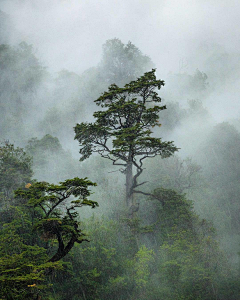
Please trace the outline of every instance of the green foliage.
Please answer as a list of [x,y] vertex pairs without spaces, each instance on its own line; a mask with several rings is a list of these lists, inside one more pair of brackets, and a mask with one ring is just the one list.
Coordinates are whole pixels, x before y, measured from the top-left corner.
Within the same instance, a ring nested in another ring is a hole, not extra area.
[[[22,148],[15,148],[15,146],[5,142],[0,149],[0,159],[1,174],[0,178],[1,198],[6,200],[7,205],[1,207],[0,236],[0,296],[3,299],[39,299],[40,295],[46,295],[49,285],[46,280],[48,275],[54,274],[55,270],[60,268],[62,265],[59,261],[68,254],[73,247],[75,243],[81,243],[84,241],[88,241],[80,228],[78,208],[85,206],[97,207],[99,203],[88,199],[91,193],[89,187],[97,185],[86,178],[82,179],[76,177],[72,179],[67,179],[59,184],[52,184],[45,182],[38,182],[31,179],[32,172],[31,167],[31,159]],[[58,141],[50,136],[45,136],[38,146],[38,140],[32,140],[31,146],[31,150],[41,147],[51,146],[53,150],[60,145]],[[15,192],[15,196],[13,199],[13,190],[18,188]]]
[[4,200],[4,199],[9,201],[10,198],[13,198],[13,191],[20,186],[23,186],[29,182],[32,175],[32,171],[31,167],[32,163],[31,157],[27,155],[23,148],[15,148],[14,145],[7,142],[0,144],[0,199]]
[[[57,299],[64,299],[68,296],[74,299],[116,299],[120,300],[129,299],[147,299],[151,300],[160,299],[187,299],[191,300],[198,299],[222,299],[223,291],[219,292],[221,285],[231,274],[225,257],[219,247],[214,230],[209,222],[199,219],[193,209],[192,202],[187,200],[184,196],[172,190],[159,189],[154,192],[159,198],[165,198],[164,205],[158,200],[146,201],[155,204],[154,209],[155,222],[151,224],[152,229],[148,232],[141,230],[135,235],[124,218],[116,221],[105,218],[100,219],[93,216],[83,224],[91,237],[91,244],[76,245],[70,255],[64,259],[73,266],[64,273],[58,274],[56,281],[52,281]],[[145,209],[144,203],[141,208]],[[233,291],[234,296],[238,294]]]
[[[203,174],[199,174],[201,167],[189,159],[182,160],[171,155],[178,149],[170,142],[164,142],[156,136],[160,127],[163,132],[193,121],[205,124],[210,116],[199,99],[207,96],[209,89],[206,74],[197,70],[192,76],[185,73],[173,75],[169,81],[171,93],[164,98],[188,98],[188,108],[182,109],[178,103],[170,103],[167,111],[156,91],[163,86],[165,82],[156,79],[154,70],[141,75],[153,67],[150,58],[142,54],[138,48],[130,42],[126,46],[117,38],[104,43],[102,60],[98,67],[87,70],[82,76],[63,70],[52,84],[53,88],[48,99],[54,103],[53,108],[49,110],[41,124],[42,132],[67,136],[79,115],[84,119],[92,109],[91,100],[97,98],[106,85],[115,82],[95,102],[101,109],[94,113],[95,122],[78,124],[75,128],[76,138],[80,144],[81,161],[96,152],[121,167],[121,171],[130,177],[130,193],[142,192],[139,207],[135,197],[131,207],[132,211],[139,209],[139,218],[126,219],[117,201],[123,194],[116,176],[110,197],[114,207],[111,216],[114,220],[94,217],[80,222],[80,208],[84,206],[96,207],[98,202],[88,199],[91,195],[89,187],[96,185],[86,178],[61,179],[62,174],[68,178],[76,176],[75,163],[62,148],[57,138],[47,134],[41,139],[33,138],[28,143],[27,152],[6,142],[0,145],[0,299],[46,299],[101,300],[114,299],[118,300],[133,299],[152,300],[161,299],[212,300],[239,299],[239,288],[237,256],[239,235],[239,133],[227,123],[217,125],[209,134],[208,140],[202,144],[197,156],[202,166]],[[2,138],[16,137],[22,140],[27,130],[30,135],[34,128],[24,125],[29,119],[30,113],[38,104],[33,96],[46,73],[35,56],[32,46],[22,43],[17,47],[0,45],[1,90],[0,101],[0,121]],[[220,249],[216,233],[210,222],[200,219],[193,210],[193,203],[180,193],[189,191],[197,196],[196,204],[204,217],[213,217],[219,233],[227,235],[225,246],[227,258]],[[96,160],[93,154],[94,173],[102,184],[106,200],[108,178],[102,174],[111,168]],[[146,181],[150,181],[149,190],[154,190],[151,200],[146,199],[147,190],[134,190]],[[142,177],[144,158],[156,157],[148,162],[146,176]],[[31,159],[28,155],[32,155],[35,175],[40,181],[32,180]],[[232,259],[237,267],[232,268],[226,258]],[[136,168],[136,175],[132,174],[129,164]],[[62,181],[58,184],[49,184],[48,180]],[[91,243],[82,243],[87,240],[86,235],[91,236]],[[140,174],[143,179],[142,183],[136,182]],[[158,121],[161,112],[163,127]],[[13,191],[17,188],[16,196],[13,200]],[[111,206],[105,201],[106,210]]]
[[218,250],[218,246],[211,233],[208,236],[206,233],[202,234],[195,234],[188,230],[180,230],[178,233],[170,232],[168,238],[160,248],[160,253],[163,258],[160,264],[164,277],[168,282],[169,286],[176,298],[191,299],[215,299],[218,286],[218,280],[228,274],[225,261],[222,253]]
[[32,156],[36,155],[36,152],[38,152],[38,154],[47,150],[50,151],[54,152],[55,151],[61,151],[62,149],[61,145],[59,141],[56,137],[52,137],[51,135],[47,134],[40,140],[36,139],[38,138],[33,138],[29,140],[26,149]]
[[[154,138],[150,137],[151,132],[150,127],[158,126],[158,113],[167,108],[163,106],[146,107],[148,103],[160,102],[161,100],[157,93],[153,90],[156,88],[160,89],[164,82],[160,80],[156,80],[154,69],[133,82],[126,84],[124,88],[120,88],[115,85],[111,85],[108,92],[105,93],[95,101],[98,105],[108,110],[95,112],[93,116],[97,119],[95,123],[85,123],[77,124],[75,128],[75,137],[79,142],[81,147],[80,152],[82,156],[81,160],[88,158],[93,152],[97,152],[104,157],[111,158],[115,163],[118,159],[128,161],[127,154],[131,148],[133,152],[133,159],[135,162],[135,156],[150,156],[158,155],[169,156],[178,149],[170,142],[162,142],[160,138]],[[113,138],[112,147],[108,149],[107,142],[111,138]]]
[[48,258],[46,249],[36,244],[36,237],[32,232],[32,223],[26,210],[22,207],[11,207],[12,215],[12,221],[5,223],[1,222],[0,239],[0,296],[3,299],[34,299],[40,292],[48,287],[46,280],[46,273],[50,270],[59,269],[62,265],[58,263],[47,262]]
[[[58,239],[58,248],[55,254],[49,260],[53,262],[58,261],[66,255],[71,250],[75,243],[81,243],[84,241],[88,241],[84,238],[85,234],[79,229],[80,222],[77,221],[79,215],[76,209],[85,206],[90,206],[93,208],[98,206],[98,202],[87,199],[90,195],[89,186],[93,186],[97,185],[86,178],[83,179],[77,178],[72,179],[68,179],[58,185],[52,184],[45,182],[36,182],[24,189],[19,189],[15,191],[15,194],[18,199],[24,199],[29,207],[33,209],[33,214],[38,213],[38,218],[34,220],[33,226],[41,235],[42,239],[47,241],[51,239]],[[67,201],[70,196],[76,198],[70,201]],[[62,209],[63,205],[66,209]]]
[[[64,299],[64,297],[72,297],[72,299],[94,299],[119,299],[123,300],[127,298],[134,286],[134,281],[132,277],[132,273],[129,269],[129,261],[136,250],[136,245],[132,240],[132,236],[130,232],[123,223],[104,218],[100,219],[94,216],[84,222],[83,225],[86,229],[88,234],[91,238],[91,244],[76,245],[71,253],[65,260],[71,263],[72,267],[67,273],[58,275],[56,282],[53,283],[59,299]],[[62,283],[66,283],[71,288],[67,290]]]
[[[115,83],[109,87],[108,92],[104,92],[95,102],[99,106],[107,110],[98,111],[93,114],[96,119],[96,123],[82,123],[75,126],[75,138],[79,141],[80,146],[81,162],[89,157],[95,152],[112,161],[113,165],[121,166],[126,178],[126,203],[129,209],[129,214],[131,218],[134,213],[132,208],[137,207],[133,200],[133,193],[138,193],[135,188],[144,183],[137,184],[137,179],[143,171],[143,160],[147,158],[159,155],[163,158],[171,156],[174,152],[178,150],[173,144],[173,142],[164,142],[159,138],[151,137],[152,132],[150,128],[155,126],[159,126],[159,112],[167,108],[164,106],[154,105],[162,101],[155,89],[160,89],[165,83],[161,80],[157,80],[155,74],[155,69],[146,73],[138,79],[127,84],[123,88],[119,88]],[[132,167],[136,167],[136,174],[133,175]]]
[[[84,241],[88,241],[80,228],[79,216],[77,208],[85,206],[97,207],[98,203],[87,198],[91,195],[88,187],[97,185],[86,178],[82,179],[76,177],[72,179],[68,179],[62,182],[58,185],[45,182],[41,182],[33,181],[16,190],[14,202],[17,206],[10,206],[2,208],[1,215],[2,217],[0,225],[0,280],[1,284],[0,295],[4,299],[37,299],[38,295],[43,295],[49,286],[46,281],[47,275],[52,274],[55,269],[61,267],[60,260],[68,254],[73,247],[75,243],[81,243]],[[18,171],[22,168],[26,171],[29,181],[31,172],[30,164],[31,160],[22,149],[14,149],[13,145],[6,145],[2,150],[2,162],[7,174],[11,174],[6,179],[17,177],[20,181],[22,179],[14,168]],[[8,187],[4,176],[1,182],[3,187]],[[22,181],[17,186],[23,186]]]
[[134,278],[138,289],[144,289],[147,285],[150,275],[149,263],[153,261],[154,259],[153,254],[154,254],[153,250],[151,250],[147,249],[145,245],[143,245],[136,254],[135,257],[135,263],[134,268],[135,274]]
[[216,299],[218,296],[218,288],[225,276],[229,276],[229,270],[226,259],[219,247],[216,237],[215,231],[210,223],[205,220],[201,220],[193,210],[192,202],[186,199],[184,195],[179,194],[172,190],[167,190],[162,189],[156,189],[154,193],[159,200],[159,204],[155,199],[155,211],[152,217],[153,224],[154,240],[158,246],[157,265],[158,267],[153,278],[160,282],[159,291],[155,289],[151,290],[154,281],[149,283],[149,287],[148,291],[149,295],[148,299],[152,299],[153,293],[159,293],[158,298],[171,299]]

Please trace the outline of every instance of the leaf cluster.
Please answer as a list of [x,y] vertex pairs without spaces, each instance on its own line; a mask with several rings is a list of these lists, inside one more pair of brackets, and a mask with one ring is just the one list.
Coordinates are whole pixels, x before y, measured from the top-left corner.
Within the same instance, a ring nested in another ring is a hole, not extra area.
[[[84,206],[90,206],[93,208],[99,205],[97,202],[88,199],[91,193],[88,189],[89,186],[95,186],[97,185],[86,178],[82,179],[77,177],[73,179],[68,179],[58,185],[45,182],[34,182],[29,188],[19,189],[15,191],[15,196],[18,198],[23,198],[27,200],[27,206],[31,207],[35,210],[39,210],[41,212],[41,216],[35,225],[35,229],[48,234],[48,236],[54,235],[58,232],[62,232],[66,235],[69,233],[73,233],[77,234],[76,220],[78,216],[77,208]],[[69,201],[66,200],[71,197],[75,197]]]
[[[155,68],[151,71],[146,73],[142,76],[126,85],[121,89],[115,84],[110,85],[108,91],[103,93],[95,102],[99,106],[104,109],[93,114],[96,120],[95,123],[83,123],[75,125],[75,139],[79,140],[80,147],[80,153],[82,156],[79,160],[84,160],[90,156],[93,152],[97,152],[103,157],[110,159],[117,165],[119,160],[127,162],[129,159],[137,163],[137,157],[145,158],[160,155],[167,157],[178,149],[170,142],[162,142],[161,138],[156,138],[149,136],[152,134],[151,127],[160,126],[159,121],[159,112],[167,108],[164,106],[155,105],[161,101],[161,99],[156,91],[164,85],[164,81],[156,79]],[[131,157],[128,156],[131,152]]]

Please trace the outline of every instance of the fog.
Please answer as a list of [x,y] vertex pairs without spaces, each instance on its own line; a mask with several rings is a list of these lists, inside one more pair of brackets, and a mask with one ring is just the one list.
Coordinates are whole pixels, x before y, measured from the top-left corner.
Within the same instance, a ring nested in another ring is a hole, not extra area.
[[[240,51],[239,26],[240,2],[223,0],[141,0],[123,1],[35,0],[0,0],[0,111],[1,141],[8,140],[17,146],[24,147],[33,158],[34,179],[55,182],[76,176],[88,177],[98,185],[92,198],[99,202],[98,216],[109,215],[119,221],[119,217],[124,209],[123,205],[125,177],[107,160],[102,159],[95,154],[83,162],[79,162],[79,145],[74,139],[73,127],[80,122],[93,122],[93,112],[99,110],[93,101],[99,97],[115,79],[119,86],[126,84],[129,76],[131,80],[154,67],[158,78],[164,80],[165,84],[159,92],[166,110],[160,112],[160,126],[152,129],[154,136],[173,142],[179,149],[174,156],[166,159],[154,158],[147,161],[142,177],[147,184],[143,186],[144,193],[159,192],[158,188],[171,189],[193,201],[195,213],[215,226],[217,241],[234,273],[239,267],[240,223],[239,219],[240,129]],[[122,71],[120,66],[117,75],[111,73],[111,63],[114,64],[114,57],[107,56],[103,46],[109,40],[114,40],[127,46],[129,41],[139,49],[142,65],[138,66],[126,59]],[[141,195],[136,199],[140,204],[139,215],[147,227],[150,220],[157,226],[159,206],[151,204]],[[145,237],[141,239],[149,248],[156,249],[163,247],[163,237]],[[86,207],[83,211],[85,219],[93,214]],[[231,274],[221,266],[220,274]],[[129,75],[126,70],[131,68],[135,71]],[[141,238],[136,237],[138,250]],[[161,299],[174,299],[169,297],[163,295]]]
[[[196,151],[206,138],[210,128],[221,122],[227,121],[239,128],[239,83],[240,41],[237,37],[238,29],[240,5],[239,1],[202,1],[90,1],[86,2],[75,0],[31,1],[1,0],[0,9],[4,13],[1,25],[1,43],[15,47],[23,41],[30,45],[41,66],[42,77],[41,82],[36,85],[34,94],[23,90],[20,95],[25,111],[18,115],[20,127],[15,125],[6,129],[6,134],[2,134],[2,139],[8,139],[20,146],[25,146],[30,138],[35,137],[41,138],[45,133],[58,137],[64,149],[69,150],[75,158],[79,157],[77,143],[73,141],[74,134],[72,128],[78,122],[93,120],[92,113],[96,108],[93,102],[107,87],[106,83],[97,87],[98,79],[94,77],[94,68],[98,67],[102,59],[102,45],[109,39],[118,38],[125,44],[130,41],[151,59],[157,70],[157,76],[165,81],[165,85],[159,93],[171,113],[171,103],[177,103],[184,116],[179,124],[164,132],[165,124],[163,120],[163,133],[160,129],[156,134],[173,141],[180,148],[179,155],[184,158],[195,155]],[[188,118],[184,115],[190,113],[188,102],[193,99],[199,99],[206,112],[204,116],[200,114]],[[9,108],[14,109],[13,116],[16,112],[9,99]],[[96,88],[92,88],[90,81],[95,81]],[[26,81],[24,73],[21,80]],[[19,131],[22,125],[24,130]]]
[[[208,74],[210,83],[215,82],[214,95],[210,95],[206,102],[216,121],[220,121],[237,116],[238,99],[236,95],[238,91],[238,79],[239,69],[234,60],[228,61],[221,61],[221,55],[239,55],[240,42],[238,36],[239,11],[240,7],[239,1],[213,1],[91,1],[85,2],[76,0],[64,1],[57,0],[49,1],[26,1],[2,0],[1,5],[1,10],[9,15],[16,30],[14,33],[9,34],[7,42],[14,44],[23,40],[34,45],[38,57],[48,68],[53,73],[65,69],[79,74],[90,67],[97,65],[101,58],[101,46],[106,40],[116,37],[126,44],[129,40],[134,44],[144,53],[148,55],[156,65],[159,76],[166,81],[166,89],[169,83],[166,79],[169,73],[185,72],[192,74],[197,68]],[[223,84],[220,72],[227,70],[225,81]],[[218,61],[213,65],[211,60],[218,56]]]

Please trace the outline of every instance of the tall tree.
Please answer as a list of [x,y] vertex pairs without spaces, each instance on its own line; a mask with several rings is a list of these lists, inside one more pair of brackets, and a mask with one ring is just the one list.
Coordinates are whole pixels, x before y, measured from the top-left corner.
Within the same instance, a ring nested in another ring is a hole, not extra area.
[[172,142],[164,142],[159,138],[151,137],[152,131],[149,129],[155,126],[160,126],[159,121],[159,112],[167,108],[164,106],[154,105],[160,103],[161,99],[156,91],[164,85],[164,81],[156,79],[155,70],[151,71],[146,73],[138,79],[127,84],[121,89],[115,84],[110,85],[108,91],[103,93],[95,102],[99,106],[106,109],[94,113],[93,115],[97,120],[93,123],[83,123],[75,125],[75,137],[79,142],[80,146],[81,162],[89,157],[92,153],[96,152],[104,158],[111,160],[114,165],[121,166],[121,171],[126,175],[126,204],[129,209],[129,214],[132,215],[137,208],[136,204],[133,198],[133,193],[144,193],[136,189],[146,182],[137,183],[137,179],[143,173],[143,161],[148,158],[160,155],[164,158],[172,155],[177,149]]

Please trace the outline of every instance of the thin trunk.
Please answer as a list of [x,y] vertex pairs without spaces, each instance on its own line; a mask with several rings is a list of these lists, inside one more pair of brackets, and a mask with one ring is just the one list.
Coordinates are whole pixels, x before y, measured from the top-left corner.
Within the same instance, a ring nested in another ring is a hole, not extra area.
[[131,161],[127,166],[126,171],[126,204],[128,211],[128,217],[132,219],[136,218],[137,216],[137,212],[139,208],[139,204],[136,203],[136,196],[133,192],[133,184],[134,186],[133,177],[133,165]]
[[132,191],[133,179],[133,172],[132,167],[133,169],[132,162],[129,162],[126,169],[126,205],[128,209],[133,205],[133,195]]

